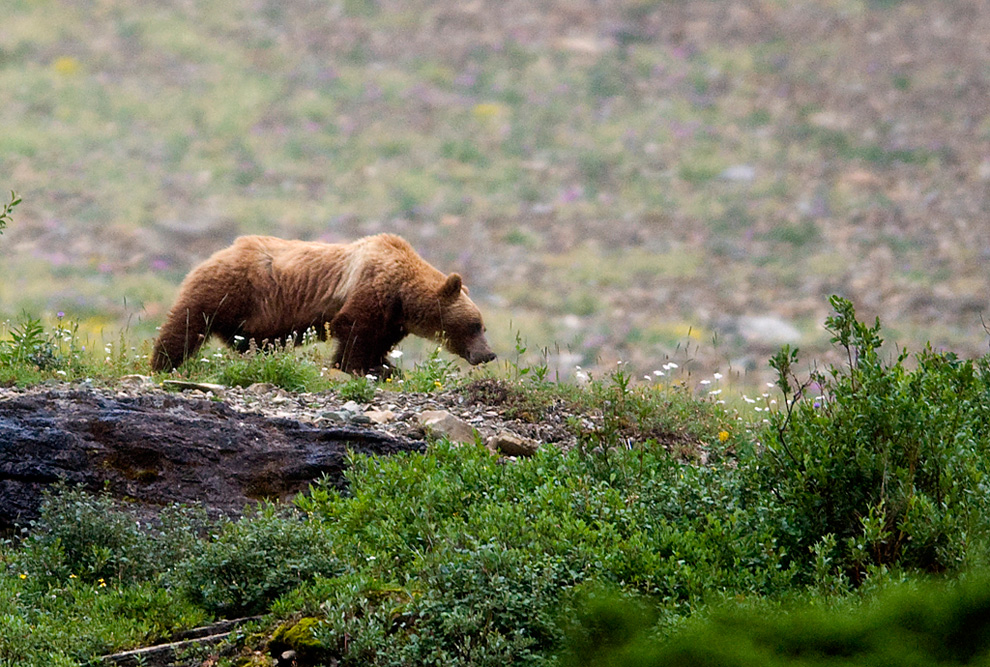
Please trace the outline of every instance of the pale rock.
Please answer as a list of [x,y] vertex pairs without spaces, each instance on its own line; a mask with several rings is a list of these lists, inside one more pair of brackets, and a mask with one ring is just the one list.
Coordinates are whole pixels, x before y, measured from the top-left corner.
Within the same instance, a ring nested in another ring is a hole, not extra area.
[[720,175],[722,179],[735,182],[750,182],[754,180],[756,176],[756,170],[753,166],[746,164],[738,164],[727,167]]
[[342,406],[342,410],[352,413],[363,413],[363,407],[359,404],[353,400],[349,400]]
[[747,341],[753,343],[778,344],[793,343],[799,341],[802,333],[792,324],[774,315],[741,316],[737,321],[739,334]]
[[228,388],[224,385],[219,384],[172,380],[164,380],[162,383],[163,388],[182,391],[199,391],[205,394],[212,393],[218,395]]
[[333,368],[325,371],[323,375],[329,382],[346,382],[354,378],[353,376],[337,368]]
[[134,387],[151,386],[153,382],[152,378],[148,376],[138,374],[124,375],[120,379],[120,383],[125,386]]
[[369,410],[364,413],[365,416],[369,418],[372,423],[379,424],[385,424],[395,420],[397,415],[394,411],[387,409],[385,410]]
[[420,413],[418,417],[419,423],[428,431],[438,436],[445,437],[452,442],[465,443],[475,443],[475,430],[470,424],[446,411],[440,410],[432,410]]
[[539,447],[539,443],[534,440],[521,436],[510,431],[503,431],[491,437],[486,441],[486,447],[493,453],[500,453],[507,456],[531,456],[535,454]]
[[348,421],[350,414],[344,411],[325,411],[320,413],[319,419],[330,422],[342,424]]

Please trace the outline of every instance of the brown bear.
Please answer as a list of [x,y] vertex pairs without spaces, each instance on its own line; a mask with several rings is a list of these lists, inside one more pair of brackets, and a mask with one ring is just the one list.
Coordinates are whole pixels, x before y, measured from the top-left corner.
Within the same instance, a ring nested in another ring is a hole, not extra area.
[[404,239],[387,233],[341,244],[287,240],[264,236],[244,236],[211,256],[187,275],[154,345],[151,367],[156,371],[173,369],[198,350],[210,335],[218,335],[227,345],[244,352],[253,340],[258,345],[283,342],[290,343],[312,327],[323,341],[328,334],[337,341],[333,365],[349,373],[388,372],[387,353],[409,333],[445,344],[446,348],[474,365],[496,358],[485,337],[482,317],[458,274],[445,275],[420,257]]

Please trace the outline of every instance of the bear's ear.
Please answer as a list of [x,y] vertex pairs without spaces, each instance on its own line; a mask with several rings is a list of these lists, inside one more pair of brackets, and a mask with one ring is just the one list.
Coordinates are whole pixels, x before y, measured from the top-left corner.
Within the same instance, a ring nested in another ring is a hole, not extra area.
[[462,288],[462,280],[459,274],[455,273],[451,273],[447,278],[440,290],[440,297],[445,300],[451,299],[459,295]]

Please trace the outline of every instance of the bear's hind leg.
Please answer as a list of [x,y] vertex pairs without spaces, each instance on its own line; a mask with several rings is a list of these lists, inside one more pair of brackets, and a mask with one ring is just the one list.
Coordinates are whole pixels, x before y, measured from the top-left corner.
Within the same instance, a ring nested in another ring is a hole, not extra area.
[[177,309],[170,313],[166,321],[161,327],[159,335],[154,344],[152,358],[152,370],[157,371],[167,371],[178,367],[190,356],[196,353],[205,341],[209,331],[206,323],[200,315],[191,313],[189,309]]

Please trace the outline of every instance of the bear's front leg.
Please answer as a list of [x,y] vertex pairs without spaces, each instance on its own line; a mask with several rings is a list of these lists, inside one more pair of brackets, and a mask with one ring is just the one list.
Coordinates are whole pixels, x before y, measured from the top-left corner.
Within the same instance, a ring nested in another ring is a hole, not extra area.
[[338,342],[333,361],[334,366],[348,373],[361,375],[372,373],[380,377],[387,377],[391,370],[386,360],[387,354],[407,333],[400,324],[383,319],[369,319],[364,312],[355,315],[353,311],[346,308],[339,312],[331,322],[330,334]]

